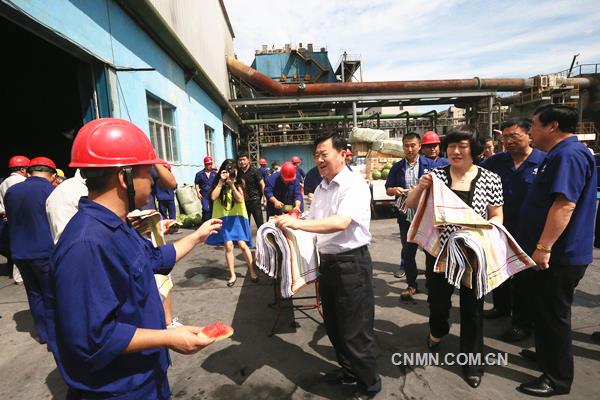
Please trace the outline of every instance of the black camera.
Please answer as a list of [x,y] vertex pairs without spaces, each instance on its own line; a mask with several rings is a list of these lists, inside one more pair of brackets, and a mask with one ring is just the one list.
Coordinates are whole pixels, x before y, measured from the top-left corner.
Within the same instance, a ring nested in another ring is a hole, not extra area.
[[233,166],[228,166],[226,170],[227,170],[229,177],[229,178],[233,180],[236,179],[237,169]]

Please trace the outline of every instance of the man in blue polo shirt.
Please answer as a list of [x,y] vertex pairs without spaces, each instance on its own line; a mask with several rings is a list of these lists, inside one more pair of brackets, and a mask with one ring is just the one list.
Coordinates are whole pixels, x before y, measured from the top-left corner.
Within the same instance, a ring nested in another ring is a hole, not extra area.
[[[399,197],[398,196],[409,191],[413,187],[417,185],[419,178],[433,168],[433,163],[429,158],[419,155],[421,144],[420,136],[416,133],[409,133],[404,135],[403,139],[403,148],[405,155],[404,159],[394,164],[388,175],[385,185],[387,195]],[[409,209],[407,215],[398,214],[398,222],[400,230],[402,247],[399,271],[393,275],[397,277],[401,277],[406,273],[407,288],[401,292],[401,298],[408,301],[417,291],[417,268],[415,258],[418,245],[407,241],[407,235],[414,213],[414,209]]]
[[213,168],[213,158],[209,156],[205,156],[203,161],[205,166],[203,170],[199,171],[195,176],[195,187],[198,197],[201,201],[202,207],[202,222],[209,220],[212,216],[212,201],[209,192],[216,176],[216,172]]
[[574,371],[571,330],[571,307],[575,288],[584,275],[587,267],[592,261],[594,218],[596,209],[596,167],[594,159],[585,145],[580,143],[574,133],[577,127],[578,113],[574,107],[551,104],[537,108],[532,119],[531,135],[534,146],[549,153],[539,167],[537,176],[532,184],[521,210],[517,239],[523,248],[537,264],[530,298],[534,308],[535,353],[522,351],[523,356],[535,356],[543,374],[539,378],[519,386],[519,391],[536,396],[549,396],[569,393]]
[[198,334],[201,327],[187,326],[165,329],[165,316],[153,273],[168,274],[178,260],[220,228],[222,221],[214,219],[207,221],[198,230],[174,243],[155,248],[133,228],[126,218],[127,213],[147,203],[150,195],[152,182],[151,166],[164,163],[158,159],[146,134],[130,122],[112,118],[93,120],[82,127],[74,140],[70,167],[80,168],[90,194],[80,199],[77,212],[67,224],[52,254],[50,304],[48,323],[49,345],[61,374],[69,388],[67,398],[80,399],[170,399],[167,371],[170,364],[168,349],[187,354],[195,353],[214,341]]
[[[531,122],[528,118],[511,118],[502,124],[501,138],[506,151],[492,155],[479,165],[498,174],[501,178],[503,187],[504,199],[503,213],[504,217],[504,226],[512,235],[516,235],[519,218],[519,211],[530,186],[537,174],[539,166],[545,158],[545,153],[530,146],[531,140],[529,133]],[[484,311],[484,318],[490,319],[510,314],[512,308],[512,327],[500,337],[509,343],[522,340],[530,336],[532,327],[532,315],[530,309],[529,293],[532,278],[535,273],[532,269],[527,269],[509,279],[493,291],[493,309]]]
[[25,181],[16,184],[9,188],[4,198],[4,203],[8,224],[10,251],[14,262],[21,274],[25,287],[30,308],[40,344],[46,343],[48,338],[46,322],[47,296],[49,289],[49,258],[54,244],[46,214],[46,200],[54,188],[52,184],[56,176],[56,166],[53,161],[45,157],[35,157],[30,162],[26,172],[30,175]]

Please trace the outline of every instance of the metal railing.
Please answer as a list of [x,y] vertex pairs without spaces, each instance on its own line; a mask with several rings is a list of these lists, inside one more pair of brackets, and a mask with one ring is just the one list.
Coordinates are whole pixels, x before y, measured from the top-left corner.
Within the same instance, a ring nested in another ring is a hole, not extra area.
[[[600,70],[600,64],[598,63],[593,64],[592,62],[588,64],[581,64],[573,67],[570,76],[576,76],[584,74],[598,74]],[[564,70],[556,73],[557,75],[565,77],[569,76],[569,68]]]

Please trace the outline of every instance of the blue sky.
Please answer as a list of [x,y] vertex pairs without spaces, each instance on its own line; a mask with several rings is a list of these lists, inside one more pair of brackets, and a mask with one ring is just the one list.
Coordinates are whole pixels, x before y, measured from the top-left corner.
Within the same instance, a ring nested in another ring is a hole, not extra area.
[[224,0],[237,38],[234,43],[238,59],[250,65],[255,51],[263,44],[280,47],[285,43],[314,43],[315,47],[327,47],[330,59],[334,66],[343,51],[361,55],[364,67],[364,79],[368,81],[486,77],[525,77],[555,72],[568,68],[574,54],[579,53],[578,63],[600,63],[600,2],[591,0],[581,1],[489,1],[443,0],[416,1],[412,0],[303,0],[299,1],[277,0]]

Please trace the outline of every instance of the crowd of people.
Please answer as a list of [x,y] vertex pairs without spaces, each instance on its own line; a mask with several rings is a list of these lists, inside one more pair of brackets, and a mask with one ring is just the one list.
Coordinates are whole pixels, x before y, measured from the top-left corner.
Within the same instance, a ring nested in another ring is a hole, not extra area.
[[[171,244],[155,245],[142,234],[148,231],[142,220],[131,216],[134,211],[157,207],[164,218],[175,219],[174,189],[178,186],[168,164],[158,159],[146,134],[130,122],[106,117],[82,126],[73,143],[70,167],[77,168],[75,176],[56,185],[58,168],[50,158],[15,156],[9,160],[10,175],[0,184],[1,252],[7,256],[15,282],[23,281],[39,342],[47,345],[69,390],[69,399],[106,398],[171,398],[167,376],[169,349],[185,354],[197,353],[213,341],[199,334],[201,327],[180,324],[171,316],[169,292],[160,290],[176,262],[200,244],[224,246],[229,288],[236,284],[233,248],[237,244],[246,263],[251,282],[257,282],[251,221],[259,228],[264,222],[263,212],[280,227],[315,233],[320,262],[319,290],[326,332],[333,346],[340,368],[324,377],[328,383],[356,387],[355,399],[373,399],[382,388],[377,366],[370,243],[371,195],[366,180],[351,169],[352,153],[344,137],[334,133],[320,135],[315,142],[315,167],[304,173],[299,156],[267,169],[268,161],[260,158],[257,169],[244,151],[215,168],[213,157],[204,157],[204,169],[195,174],[195,190],[202,207],[202,226]],[[512,320],[501,338],[516,343],[534,334],[535,352],[524,348],[521,355],[536,360],[542,374],[533,381],[521,383],[519,390],[534,397],[570,393],[574,369],[571,342],[571,308],[575,288],[592,260],[596,206],[597,177],[595,159],[574,134],[578,119],[577,110],[560,104],[537,108],[531,119],[515,118],[504,121],[499,130],[502,151],[494,154],[495,144],[467,126],[457,127],[441,138],[433,131],[403,135],[404,158],[392,167],[385,184],[388,195],[398,197],[397,221],[400,229],[399,264],[394,276],[407,279],[400,299],[409,300],[419,292],[416,255],[419,247],[408,236],[421,198],[438,179],[481,218],[503,225],[535,263],[535,267],[519,272],[493,291],[493,309],[484,312],[484,302],[469,285],[460,284],[460,353],[483,354],[483,320],[511,314]],[[449,314],[454,286],[436,267],[436,255],[424,251],[430,329],[422,337],[429,351],[438,351],[450,329]],[[463,367],[464,380],[473,388],[480,386],[484,371],[478,364]],[[444,240],[462,227],[454,225],[440,226]]]

